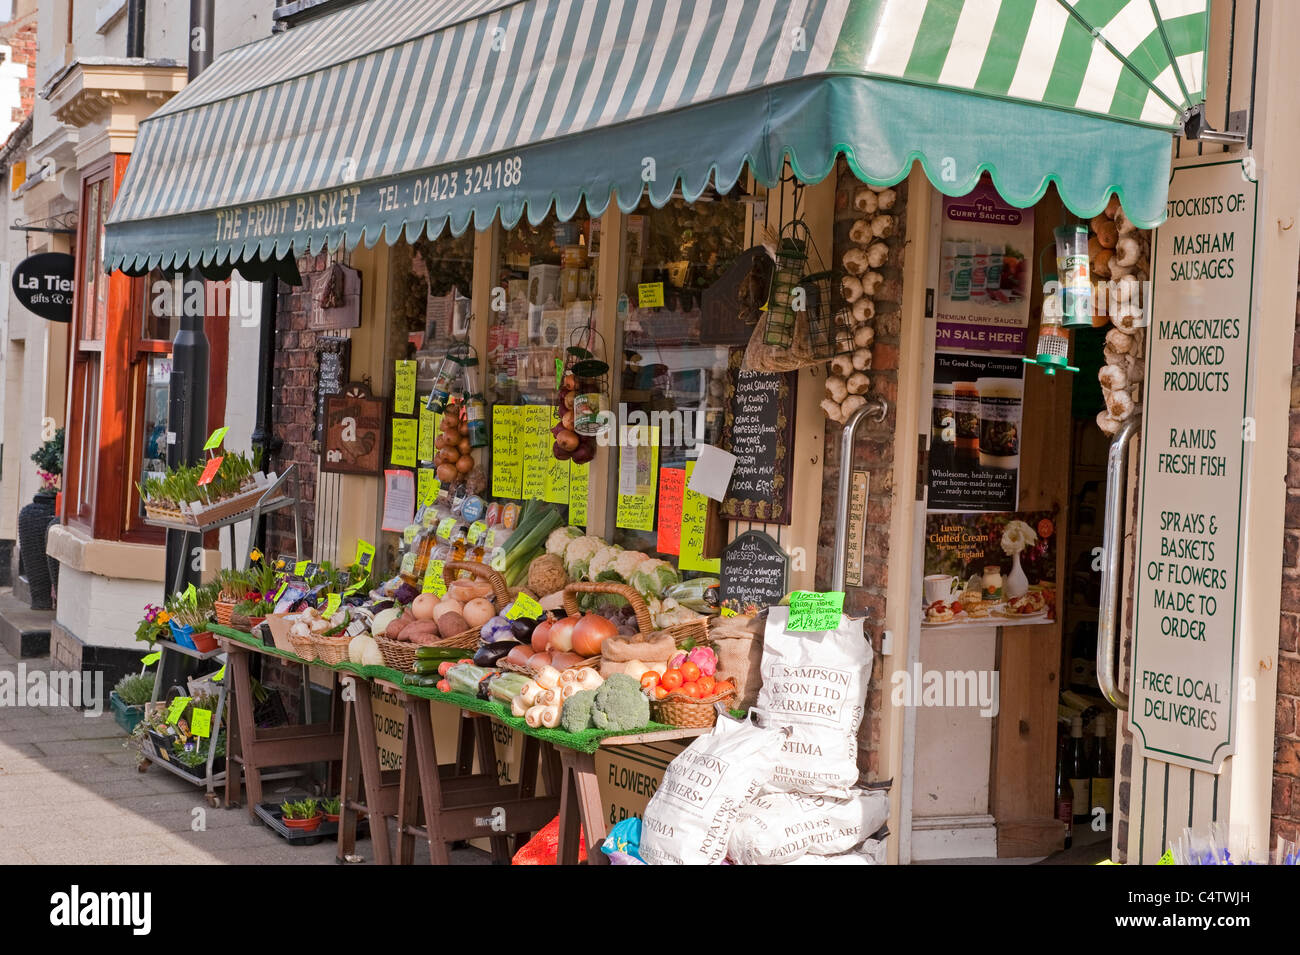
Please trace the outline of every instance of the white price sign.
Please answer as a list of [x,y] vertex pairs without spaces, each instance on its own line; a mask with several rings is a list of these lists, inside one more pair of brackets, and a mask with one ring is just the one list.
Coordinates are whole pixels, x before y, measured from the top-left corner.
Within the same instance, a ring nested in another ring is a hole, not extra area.
[[1153,282],[1147,345],[1135,621],[1130,719],[1148,751],[1169,762],[1215,773],[1235,748],[1235,710],[1245,494],[1253,436],[1250,415],[1253,336],[1251,327],[1257,185],[1243,176],[1241,162],[1228,160],[1177,167],[1171,179],[1167,222],[1156,231],[1151,252]]

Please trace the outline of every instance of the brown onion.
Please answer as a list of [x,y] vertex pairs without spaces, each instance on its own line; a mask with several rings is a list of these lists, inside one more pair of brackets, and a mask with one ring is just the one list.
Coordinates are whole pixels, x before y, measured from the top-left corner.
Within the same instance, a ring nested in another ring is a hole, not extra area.
[[572,637],[572,650],[582,658],[600,655],[602,642],[608,637],[617,634],[617,627],[611,620],[594,613],[589,613],[582,616],[574,627]]

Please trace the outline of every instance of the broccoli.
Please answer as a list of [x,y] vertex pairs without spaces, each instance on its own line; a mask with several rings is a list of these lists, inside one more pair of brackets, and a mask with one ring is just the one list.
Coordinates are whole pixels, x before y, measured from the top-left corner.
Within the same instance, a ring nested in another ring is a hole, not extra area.
[[575,733],[583,732],[591,727],[591,715],[597,692],[596,690],[582,690],[574,694],[564,701],[561,714],[561,726],[566,732]]
[[638,680],[626,674],[613,674],[596,690],[591,712],[592,721],[598,729],[621,732],[641,728],[648,724],[650,714],[649,703],[641,688]]

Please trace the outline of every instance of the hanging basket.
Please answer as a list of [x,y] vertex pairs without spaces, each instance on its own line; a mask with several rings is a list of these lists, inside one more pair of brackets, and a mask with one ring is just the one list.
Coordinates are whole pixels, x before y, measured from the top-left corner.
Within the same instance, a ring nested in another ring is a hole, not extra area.
[[807,272],[808,262],[808,250],[811,244],[808,228],[801,218],[787,224],[782,230],[777,243],[776,265],[768,301],[768,318],[764,333],[764,343],[772,347],[787,348],[793,344],[795,335],[795,290]]
[[823,361],[842,354],[851,354],[854,347],[851,309],[846,307],[836,308],[836,302],[841,276],[837,271],[829,270],[804,276],[796,287],[800,290],[809,332],[811,349],[816,358]]

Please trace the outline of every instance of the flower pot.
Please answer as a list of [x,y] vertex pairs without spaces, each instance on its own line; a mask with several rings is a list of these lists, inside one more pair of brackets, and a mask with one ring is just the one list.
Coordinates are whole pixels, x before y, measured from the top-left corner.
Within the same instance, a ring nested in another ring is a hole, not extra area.
[[53,610],[51,583],[46,548],[46,539],[48,528],[55,513],[54,501],[56,496],[51,492],[38,492],[31,502],[21,509],[18,516],[18,534],[20,571],[27,579],[30,592],[32,609]]
[[215,636],[205,631],[196,631],[191,634],[191,640],[197,652],[206,653],[217,649],[218,644]]
[[236,606],[236,602],[217,599],[213,604],[214,612],[217,623],[223,626],[231,626],[233,608]]
[[281,816],[281,823],[287,828],[299,830],[303,832],[311,832],[317,830],[325,818],[323,813],[317,812],[311,819],[291,819]]
[[325,822],[330,823],[338,823],[340,816],[337,814],[324,813],[323,816]]
[[143,717],[144,705],[129,705],[124,702],[115,690],[110,693],[110,703],[114,718],[118,725],[122,728],[124,732],[130,735]]

